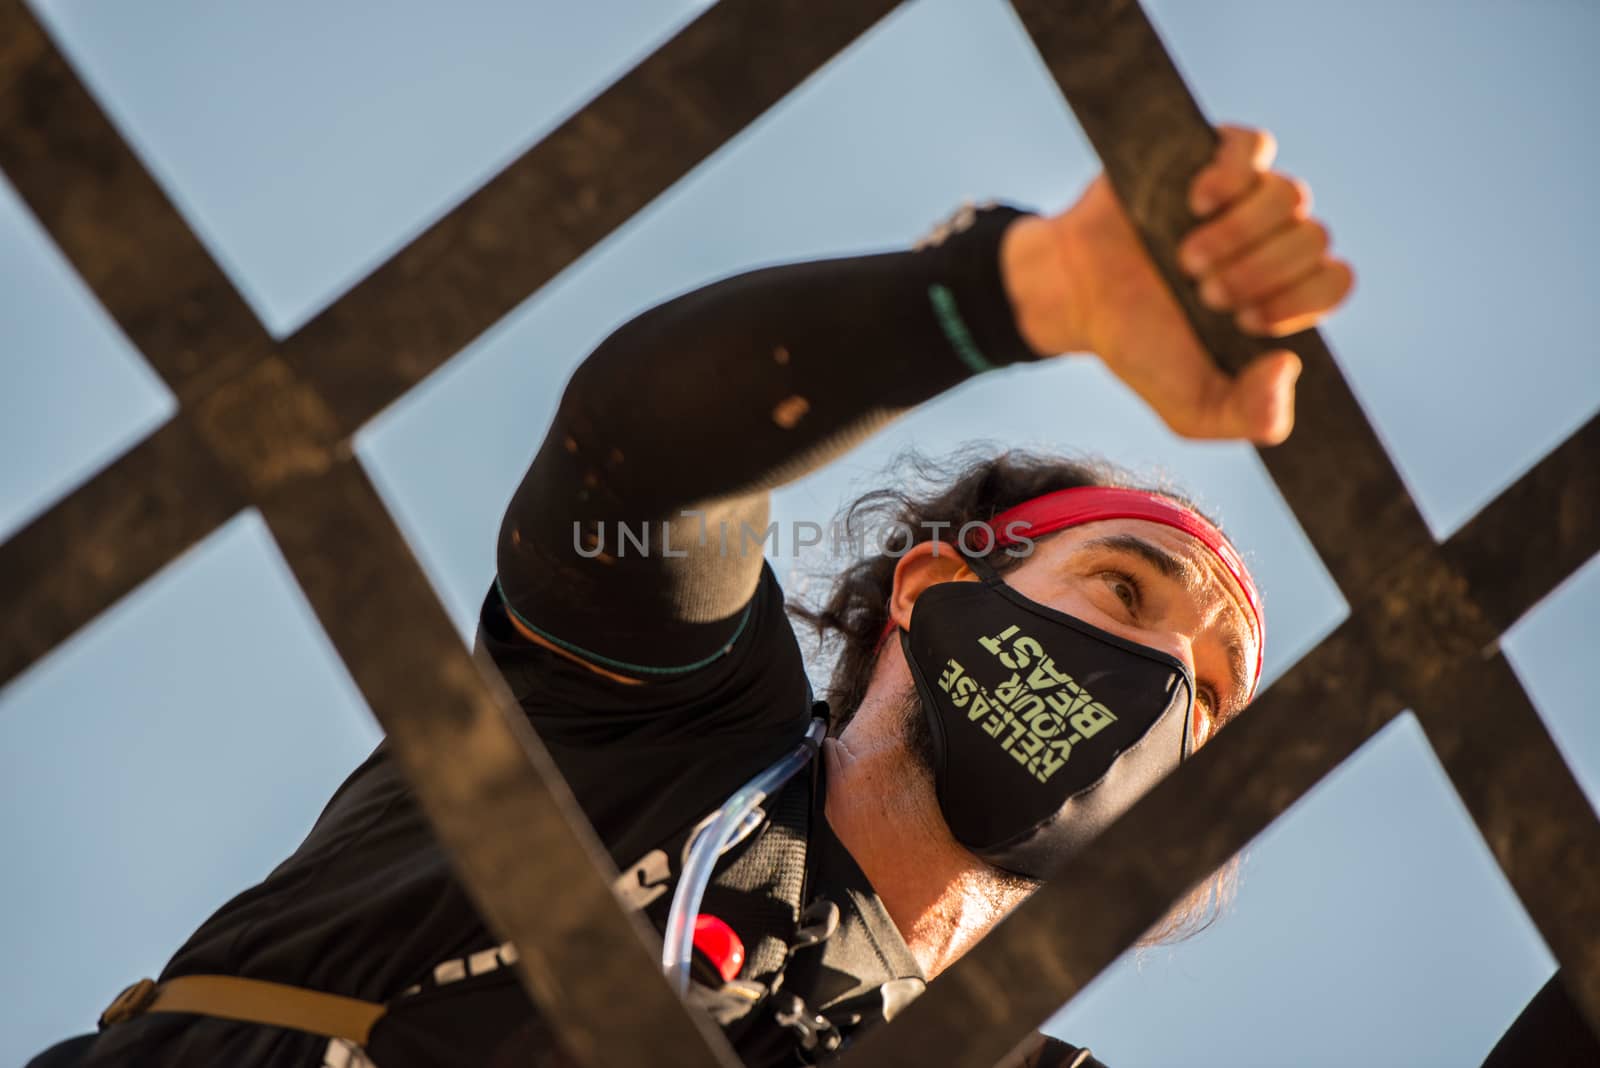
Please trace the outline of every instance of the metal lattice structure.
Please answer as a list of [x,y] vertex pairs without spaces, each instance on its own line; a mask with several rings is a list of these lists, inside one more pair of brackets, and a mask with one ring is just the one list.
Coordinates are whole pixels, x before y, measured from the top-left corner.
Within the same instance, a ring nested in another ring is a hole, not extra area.
[[[180,402],[176,416],[0,547],[0,686],[242,509],[258,508],[490,925],[518,945],[523,982],[581,1064],[735,1065],[718,1029],[676,1001],[650,957],[650,934],[611,897],[609,862],[541,744],[507,694],[472,662],[350,446],[356,430],[727,141],[895,7],[898,0],[721,0],[290,338],[270,338],[20,0],[0,0],[0,167],[83,279]],[[1464,804],[1554,956],[1589,1023],[1600,1028],[1600,825],[1497,644],[1517,618],[1600,549],[1600,417],[1590,420],[1446,542],[1436,543],[1320,336],[1310,330],[1279,342],[1304,359],[1297,433],[1261,458],[1352,609],[1344,623],[1257,700],[1252,711],[1152,792],[903,1013],[845,1054],[847,1066],[990,1066],[1121,953],[1187,889],[1218,867],[1402,709],[1413,709]],[[1013,5],[1099,155],[1169,285],[1219,362],[1233,370],[1267,347],[1200,305],[1176,265],[1176,239],[1191,225],[1182,190],[1213,149],[1214,135],[1139,5],[1131,0],[1015,0]],[[629,1005],[629,1028],[604,1025],[619,1001]]]

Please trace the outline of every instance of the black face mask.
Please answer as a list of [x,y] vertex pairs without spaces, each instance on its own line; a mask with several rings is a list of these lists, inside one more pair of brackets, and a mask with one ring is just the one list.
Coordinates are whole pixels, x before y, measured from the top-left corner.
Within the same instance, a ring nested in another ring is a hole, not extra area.
[[1186,666],[1175,657],[1106,632],[1069,614],[1031,600],[1005,583],[984,560],[969,561],[983,582],[953,581],[930,586],[916,600],[910,629],[900,636],[933,738],[935,790],[945,819],[957,841],[989,863],[1028,878],[1045,879],[1188,756],[1194,685]]

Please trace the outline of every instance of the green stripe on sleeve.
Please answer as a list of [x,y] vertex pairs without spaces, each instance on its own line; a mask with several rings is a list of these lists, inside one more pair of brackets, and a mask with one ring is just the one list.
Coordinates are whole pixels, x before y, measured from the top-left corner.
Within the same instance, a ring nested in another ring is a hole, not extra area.
[[929,298],[940,326],[948,341],[958,356],[975,374],[994,369],[995,365],[985,357],[979,349],[959,311],[953,294],[947,286],[936,283],[928,288]]

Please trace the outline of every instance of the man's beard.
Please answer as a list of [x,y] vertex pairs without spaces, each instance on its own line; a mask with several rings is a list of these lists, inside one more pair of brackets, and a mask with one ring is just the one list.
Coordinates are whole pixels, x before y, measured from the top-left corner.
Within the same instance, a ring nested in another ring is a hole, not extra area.
[[[896,712],[902,739],[912,769],[927,782],[931,800],[937,808],[937,797],[935,791],[935,765],[937,757],[931,727],[919,693],[913,685],[902,696],[897,705]],[[974,855],[974,859],[986,865],[989,881],[998,891],[1009,899],[1020,893],[1027,894],[1040,887],[1043,882],[995,867]]]
[[896,710],[897,720],[904,746],[915,770],[933,787],[936,753],[930,725],[919,692],[912,685],[902,695]]

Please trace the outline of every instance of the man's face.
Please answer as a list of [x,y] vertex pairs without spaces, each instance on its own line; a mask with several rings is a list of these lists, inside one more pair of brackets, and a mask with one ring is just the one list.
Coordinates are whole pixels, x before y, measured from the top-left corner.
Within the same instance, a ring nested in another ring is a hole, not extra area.
[[1032,599],[1073,615],[1114,634],[1175,656],[1189,667],[1197,684],[1193,744],[1198,747],[1241,710],[1248,699],[1259,646],[1248,604],[1235,580],[1212,552],[1195,537],[1161,524],[1139,519],[1112,519],[1085,524],[1037,541],[1026,561],[1004,575],[1005,582]]
[[[1102,520],[1039,538],[1028,557],[1002,574],[1004,581],[1024,596],[1079,618],[1110,633],[1176,657],[1189,668],[1197,684],[1192,745],[1203,745],[1247,700],[1258,647],[1248,603],[1232,577],[1204,544],[1178,530],[1146,520]],[[920,932],[919,918],[939,911],[929,903],[957,897],[983,921],[970,924],[978,936],[1039,884],[986,864],[953,877],[949,856],[978,859],[957,843],[943,818],[935,794],[932,739],[927,719],[898,642],[889,642],[865,701],[839,737],[824,744],[829,770],[828,819],[886,901],[902,931]],[[897,626],[908,627],[922,592],[939,582],[979,580],[953,546],[921,543],[898,565],[890,609]]]
[[[1197,749],[1245,706],[1258,649],[1250,611],[1238,584],[1211,551],[1195,537],[1164,525],[1137,519],[1099,520],[1037,540],[1029,557],[1002,576],[1018,592],[1124,638],[1172,655],[1188,665],[1197,685],[1191,744]],[[907,746],[917,763],[931,773],[932,741],[915,690],[908,690],[901,705]],[[958,580],[978,580],[964,564],[952,577]],[[947,556],[954,551],[946,545],[940,552]]]

